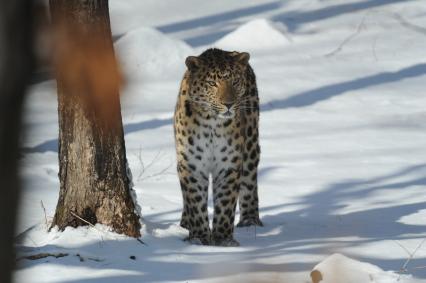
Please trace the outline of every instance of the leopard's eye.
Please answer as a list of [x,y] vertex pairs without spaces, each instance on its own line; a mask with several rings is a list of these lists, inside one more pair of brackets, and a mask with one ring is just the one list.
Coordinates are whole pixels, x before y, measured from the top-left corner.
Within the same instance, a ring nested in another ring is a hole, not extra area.
[[214,81],[207,81],[208,84],[213,87],[217,85],[216,84]]

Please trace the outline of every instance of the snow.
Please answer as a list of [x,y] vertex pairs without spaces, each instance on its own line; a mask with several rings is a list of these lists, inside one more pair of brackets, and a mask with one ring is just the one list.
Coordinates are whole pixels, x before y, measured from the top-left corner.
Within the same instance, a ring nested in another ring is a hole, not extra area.
[[418,226],[424,225],[424,222],[426,218],[426,209],[422,209],[416,212],[416,213],[405,215],[398,220],[398,222],[399,222],[411,225],[420,225]]
[[285,27],[281,26],[281,32],[279,29],[278,24],[275,24],[265,19],[257,19],[248,22],[222,38],[215,43],[215,46],[222,49],[229,50],[246,50],[250,51],[260,49],[278,48],[286,45],[289,43],[289,39],[285,35]]
[[[18,257],[42,253],[68,253],[67,257],[42,259],[35,261],[21,259],[15,274],[15,282],[270,282],[311,282],[310,273],[315,267],[328,270],[334,267],[344,271],[346,283],[373,273],[374,282],[426,282],[426,198],[426,125],[425,98],[426,62],[424,55],[426,43],[426,1],[362,0],[208,1],[200,5],[199,1],[110,0],[112,29],[116,39],[115,48],[128,83],[121,93],[127,157],[133,176],[134,190],[143,215],[142,239],[147,245],[113,233],[103,226],[47,232],[47,224],[53,215],[59,192],[57,150],[57,107],[55,82],[49,81],[32,86],[25,106],[23,149],[21,160],[22,191],[18,251]],[[235,236],[242,246],[230,248],[195,246],[183,241],[188,232],[178,226],[182,205],[180,190],[175,169],[176,163],[171,119],[186,56],[200,54],[204,49],[214,46],[250,52],[250,63],[256,73],[261,103],[260,138],[262,152],[259,174],[260,215],[266,227],[237,228]]]

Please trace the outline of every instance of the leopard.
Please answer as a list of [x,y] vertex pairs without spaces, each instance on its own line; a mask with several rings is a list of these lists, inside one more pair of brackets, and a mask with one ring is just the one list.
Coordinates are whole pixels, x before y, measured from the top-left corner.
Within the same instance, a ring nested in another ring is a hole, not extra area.
[[[186,69],[180,87],[174,114],[174,131],[177,160],[177,169],[183,201],[183,207],[180,225],[189,231],[188,240],[195,244],[221,246],[239,246],[239,242],[234,237],[234,224],[237,202],[239,203],[240,219],[236,227],[257,226],[264,226],[259,217],[259,204],[257,178],[260,157],[259,134],[259,98],[255,74],[249,63],[250,56],[248,52],[227,51],[216,48],[209,48],[197,56],[188,56],[185,61]],[[208,198],[209,185],[213,195],[213,213],[212,230],[209,225]]]

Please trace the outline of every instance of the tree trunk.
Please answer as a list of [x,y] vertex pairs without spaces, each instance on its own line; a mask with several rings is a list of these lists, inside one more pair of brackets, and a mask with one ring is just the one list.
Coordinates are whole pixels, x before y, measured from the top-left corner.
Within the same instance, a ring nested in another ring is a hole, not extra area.
[[52,226],[56,225],[62,230],[68,226],[74,227],[87,225],[86,221],[92,224],[101,223],[110,226],[114,231],[134,237],[140,237],[140,223],[130,191],[130,182],[127,171],[124,139],[118,90],[120,79],[113,51],[107,0],[50,0],[53,23],[56,28],[56,63],[59,123],[59,164],[60,194]]
[[0,188],[1,192],[0,203],[0,221],[1,225],[0,242],[0,282],[6,283],[11,282],[11,272],[15,262],[15,258],[13,250],[13,242],[15,229],[17,205],[19,193],[19,181],[17,172],[19,149],[19,140],[21,125],[21,117],[23,97],[31,74],[33,62],[32,53],[32,1],[22,0],[2,1],[0,12]]

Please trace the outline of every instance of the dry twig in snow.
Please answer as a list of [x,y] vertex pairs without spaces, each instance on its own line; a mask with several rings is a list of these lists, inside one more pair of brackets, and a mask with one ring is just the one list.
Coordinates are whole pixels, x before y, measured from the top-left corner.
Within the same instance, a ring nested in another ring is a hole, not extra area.
[[18,261],[19,261],[23,259],[34,260],[42,259],[48,257],[52,257],[59,258],[64,257],[70,255],[67,253],[40,253],[38,254],[32,255],[20,257],[15,260]]
[[365,20],[367,16],[367,14],[365,14],[357,28],[355,32],[343,40],[337,48],[330,52],[324,55],[326,57],[331,57],[335,55],[341,51],[345,45],[355,38],[357,36],[358,36],[364,27]]
[[409,272],[408,271],[408,265],[418,251],[423,245],[426,241],[426,238],[424,238],[415,249],[414,251],[410,253],[407,249],[403,248],[409,253],[409,256],[403,265],[400,269],[399,271],[400,275],[398,279],[400,282],[401,274]]
[[46,227],[48,227],[48,223],[46,211],[45,207],[42,200],[41,199],[40,203],[44,213],[45,223]]

